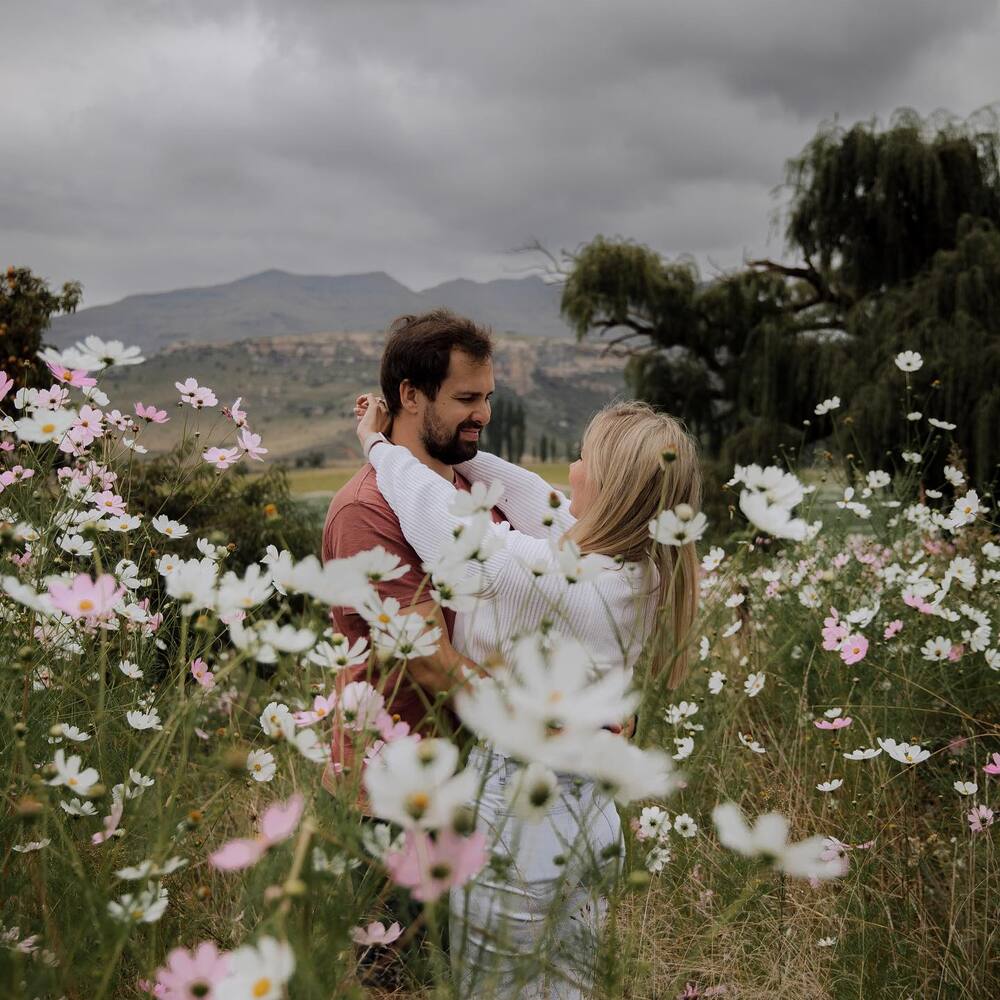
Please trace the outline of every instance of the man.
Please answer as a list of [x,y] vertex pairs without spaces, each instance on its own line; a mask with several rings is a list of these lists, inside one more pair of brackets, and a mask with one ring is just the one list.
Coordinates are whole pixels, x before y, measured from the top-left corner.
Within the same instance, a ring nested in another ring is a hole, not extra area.
[[[490,420],[490,401],[495,389],[490,332],[473,322],[441,308],[419,316],[401,316],[390,327],[381,363],[380,384],[392,423],[388,438],[404,447],[457,488],[468,491],[471,484],[452,467],[475,456],[481,431]],[[427,706],[441,693],[454,689],[463,665],[474,666],[450,646],[455,612],[441,608],[431,599],[419,556],[406,541],[394,512],[379,492],[374,468],[367,463],[332,499],[324,525],[322,559],[344,558],[380,545],[410,567],[405,576],[376,584],[381,598],[396,597],[403,611],[435,619],[443,630],[437,651],[431,656],[403,661],[370,677],[365,665],[341,672],[338,687],[354,679],[369,678],[387,695],[387,710],[424,734],[433,734],[435,719]],[[355,609],[341,607],[332,609],[337,628],[352,641],[369,634],[368,622]],[[335,736],[333,765],[348,765],[349,747]],[[495,522],[507,519],[496,507],[491,513]],[[328,767],[325,783],[334,780]]]

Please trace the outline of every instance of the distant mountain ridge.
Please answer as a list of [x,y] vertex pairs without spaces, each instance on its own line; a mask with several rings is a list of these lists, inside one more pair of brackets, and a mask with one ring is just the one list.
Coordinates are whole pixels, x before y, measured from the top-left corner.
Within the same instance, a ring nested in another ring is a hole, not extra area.
[[528,336],[571,337],[571,332],[559,315],[560,289],[535,276],[479,282],[459,278],[416,293],[384,272],[334,276],[296,274],[273,269],[222,284],[129,296],[115,303],[84,309],[71,316],[55,318],[47,340],[62,347],[91,334],[141,347],[150,356],[178,343],[209,344],[320,331],[382,330],[397,316],[444,306],[491,326],[498,333],[510,332]]

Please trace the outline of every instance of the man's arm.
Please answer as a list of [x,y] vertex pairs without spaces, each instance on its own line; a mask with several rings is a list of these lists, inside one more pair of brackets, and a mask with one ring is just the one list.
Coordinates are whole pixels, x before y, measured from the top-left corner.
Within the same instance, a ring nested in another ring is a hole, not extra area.
[[430,694],[453,693],[467,682],[466,673],[471,672],[482,676],[485,672],[480,666],[454,649],[452,645],[440,606],[434,600],[428,600],[401,610],[405,614],[419,614],[428,621],[428,628],[441,627],[441,636],[436,651],[430,656],[410,659],[407,663],[407,669],[411,678]]

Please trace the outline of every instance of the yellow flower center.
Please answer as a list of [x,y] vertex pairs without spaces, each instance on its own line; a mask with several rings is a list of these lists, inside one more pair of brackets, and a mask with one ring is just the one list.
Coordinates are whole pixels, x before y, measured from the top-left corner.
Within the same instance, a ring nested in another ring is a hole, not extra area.
[[254,983],[252,990],[252,996],[258,998],[266,996],[271,990],[271,980],[267,977],[262,977]]
[[79,602],[79,610],[84,611],[89,611],[94,609],[94,602],[88,599],[84,599]]
[[378,617],[379,622],[383,624],[388,624],[391,620],[390,616],[383,612]]
[[78,782],[75,777],[71,777],[67,779],[67,784],[71,786],[76,786]]
[[43,433],[48,434],[54,432],[56,424],[52,423],[47,423],[42,425],[41,429]]

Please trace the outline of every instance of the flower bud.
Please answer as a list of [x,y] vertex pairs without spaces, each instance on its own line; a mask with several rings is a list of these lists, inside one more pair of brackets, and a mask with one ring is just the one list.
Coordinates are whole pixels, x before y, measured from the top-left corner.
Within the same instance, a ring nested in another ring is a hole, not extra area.
[[23,736],[27,733],[28,729],[27,724],[22,721],[18,721],[14,726],[14,732],[18,737]]
[[304,881],[299,878],[294,878],[286,881],[284,885],[284,894],[289,897],[299,897],[304,896],[307,892],[307,887]]
[[555,491],[551,491],[548,498],[549,506],[554,509],[558,509],[561,505],[560,499],[558,495]]
[[674,512],[679,519],[683,521],[690,521],[694,516],[693,508],[688,503],[681,503],[674,508]]
[[54,738],[62,737],[63,733],[63,727],[61,723],[56,723],[49,727],[49,735]]
[[452,819],[452,827],[455,833],[464,836],[472,834],[475,830],[475,814],[473,808],[467,805],[463,805],[456,809]]
[[14,806],[15,815],[22,820],[33,820],[44,811],[44,804],[37,799],[27,794],[17,801]]
[[58,770],[54,763],[47,763],[41,768],[39,772],[42,778],[46,780],[56,777]]
[[91,786],[85,794],[85,797],[92,800],[96,800],[101,798],[105,795],[107,790],[105,785],[101,783],[96,783]]

